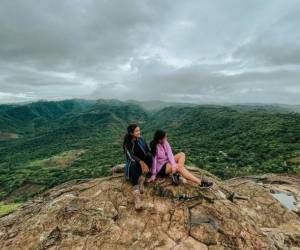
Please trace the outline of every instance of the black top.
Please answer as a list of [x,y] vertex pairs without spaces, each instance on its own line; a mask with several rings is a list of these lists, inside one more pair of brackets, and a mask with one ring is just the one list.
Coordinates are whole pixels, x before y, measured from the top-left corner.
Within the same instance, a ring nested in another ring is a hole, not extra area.
[[125,146],[125,150],[126,156],[127,157],[132,161],[136,161],[138,162],[141,160],[146,161],[147,157],[150,153],[151,154],[148,146],[144,139],[141,137],[140,137],[135,140],[132,140],[128,142]]

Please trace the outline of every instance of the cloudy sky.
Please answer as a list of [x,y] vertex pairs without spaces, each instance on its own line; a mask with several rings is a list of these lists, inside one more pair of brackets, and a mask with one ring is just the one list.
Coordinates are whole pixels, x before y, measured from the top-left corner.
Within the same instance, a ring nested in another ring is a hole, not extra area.
[[173,101],[207,103],[275,103],[300,104],[300,0],[251,0],[247,1],[233,0],[191,0],[187,1],[165,0],[125,0],[71,0],[42,0],[2,0],[0,7],[0,103],[31,101],[42,99],[53,100],[76,98],[106,98]]

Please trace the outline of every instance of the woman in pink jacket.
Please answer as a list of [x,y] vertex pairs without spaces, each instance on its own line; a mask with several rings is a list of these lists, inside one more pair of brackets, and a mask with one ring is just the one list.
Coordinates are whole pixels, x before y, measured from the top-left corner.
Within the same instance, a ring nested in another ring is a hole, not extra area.
[[167,140],[167,136],[165,132],[161,130],[157,130],[154,135],[154,137],[150,144],[151,151],[153,156],[153,161],[151,171],[151,177],[147,182],[151,182],[155,180],[157,176],[162,177],[167,176],[173,174],[177,172],[185,178],[197,184],[202,188],[207,188],[212,186],[214,184],[211,182],[206,180],[200,179],[195,176],[186,169],[184,164],[185,162],[185,155],[182,151],[174,156],[170,145]]

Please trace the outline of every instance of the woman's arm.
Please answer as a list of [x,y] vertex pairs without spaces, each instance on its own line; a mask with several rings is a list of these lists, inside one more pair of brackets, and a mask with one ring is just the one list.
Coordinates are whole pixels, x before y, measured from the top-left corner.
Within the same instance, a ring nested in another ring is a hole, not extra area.
[[132,143],[127,143],[125,146],[125,151],[127,155],[131,160],[132,161],[140,162],[141,161],[140,158],[135,155],[133,151],[134,147],[134,144]]
[[175,159],[170,145],[167,140],[166,143],[166,147],[168,159],[172,167],[172,171],[173,173],[177,171],[176,170],[177,167]]
[[156,173],[157,175],[156,171],[157,161],[157,156],[153,157],[151,172],[151,178],[147,180],[147,182],[151,182],[155,180],[156,178]]
[[151,171],[152,176],[156,176],[157,173],[156,172],[157,162],[157,158],[156,154],[153,158],[152,164]]

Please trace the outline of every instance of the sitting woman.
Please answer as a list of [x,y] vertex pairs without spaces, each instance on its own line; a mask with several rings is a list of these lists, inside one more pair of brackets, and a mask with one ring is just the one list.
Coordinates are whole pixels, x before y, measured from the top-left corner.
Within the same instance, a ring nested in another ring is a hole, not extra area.
[[150,144],[151,151],[153,156],[153,159],[151,173],[151,177],[147,182],[151,182],[155,180],[157,176],[163,177],[164,176],[168,176],[169,174],[173,174],[177,172],[186,179],[191,181],[197,184],[201,188],[209,188],[214,184],[211,182],[206,180],[200,179],[195,176],[186,169],[184,164],[185,162],[185,155],[182,151],[174,156],[171,147],[168,142],[166,132],[161,130],[157,130],[154,135],[153,139]]
[[133,186],[133,192],[135,200],[135,207],[137,210],[142,208],[141,198],[140,196],[144,191],[144,183],[146,175],[150,170],[152,163],[152,155],[149,148],[147,144],[141,136],[141,132],[139,126],[136,124],[132,124],[127,127],[127,132],[125,136],[124,135],[123,149],[126,156],[125,172],[125,176],[128,181],[130,181]]

